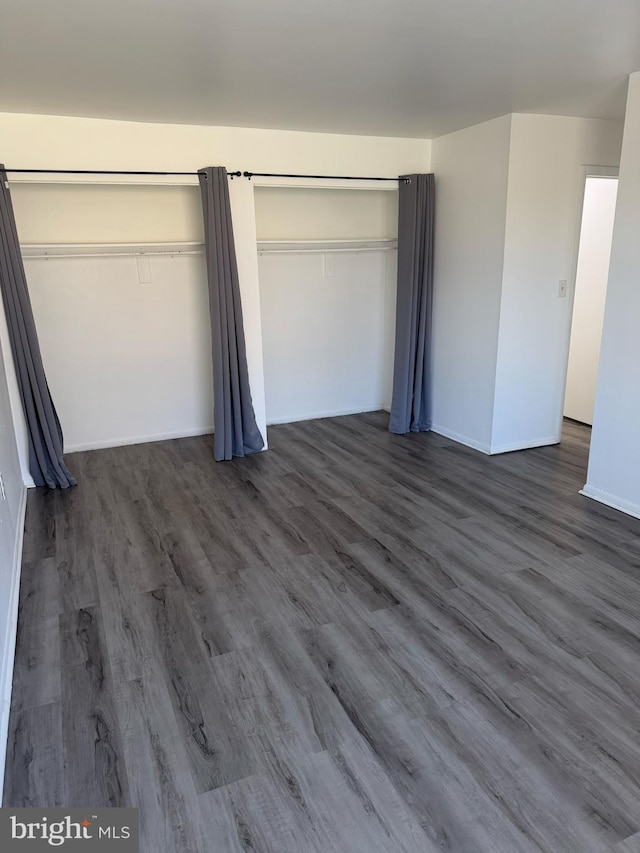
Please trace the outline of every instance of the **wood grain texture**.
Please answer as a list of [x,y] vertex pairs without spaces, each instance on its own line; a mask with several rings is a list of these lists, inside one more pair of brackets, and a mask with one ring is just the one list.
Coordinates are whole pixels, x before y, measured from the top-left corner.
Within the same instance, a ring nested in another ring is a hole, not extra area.
[[28,500],[16,661],[5,785],[5,805],[131,805],[141,809],[142,853],[535,853],[633,853],[640,844],[640,522],[578,496],[585,474],[590,430],[567,421],[561,445],[489,458],[435,434],[389,435],[382,412],[272,427],[269,453],[221,464],[213,463],[210,436],[77,454],[69,461],[81,484],[66,494],[33,491]]
[[65,761],[64,774],[66,801],[82,806],[101,804],[107,806],[123,806],[127,799],[127,786],[125,758],[120,737],[114,690],[115,683],[111,674],[100,609],[96,607],[65,613],[60,618],[62,687],[62,742]]

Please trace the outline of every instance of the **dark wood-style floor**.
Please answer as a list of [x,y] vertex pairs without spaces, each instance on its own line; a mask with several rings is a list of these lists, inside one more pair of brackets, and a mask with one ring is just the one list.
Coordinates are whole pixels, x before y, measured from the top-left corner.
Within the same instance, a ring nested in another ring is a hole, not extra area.
[[452,851],[456,853],[640,851],[640,522],[577,495],[585,479],[588,429],[568,423],[562,445],[490,458],[433,434],[395,437],[385,431],[386,417],[377,413],[270,428],[270,453],[222,464],[213,463],[209,436],[91,452],[68,457],[81,485],[67,492],[29,494],[14,691],[5,788],[6,806],[136,806],[140,808],[144,853],[308,853],[376,853]]

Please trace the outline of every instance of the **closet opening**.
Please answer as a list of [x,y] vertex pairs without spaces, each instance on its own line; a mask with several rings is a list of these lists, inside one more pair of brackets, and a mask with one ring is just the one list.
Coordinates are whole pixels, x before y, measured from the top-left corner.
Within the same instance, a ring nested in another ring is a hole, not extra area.
[[254,192],[257,230],[267,424],[273,424],[389,409],[391,400],[395,323],[398,203],[397,185],[372,189],[281,186],[256,186]]

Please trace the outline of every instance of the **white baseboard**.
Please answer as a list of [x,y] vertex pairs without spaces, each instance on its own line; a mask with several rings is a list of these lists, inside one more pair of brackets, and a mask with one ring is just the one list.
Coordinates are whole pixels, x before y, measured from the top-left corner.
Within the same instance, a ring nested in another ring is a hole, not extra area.
[[[204,435],[213,434],[213,426],[208,426],[155,434],[112,438],[75,444],[65,445],[64,452],[66,454],[83,451],[116,447]],[[364,409],[360,407],[346,409],[326,411],[302,415],[294,415],[267,420],[267,426],[288,423],[378,411],[384,409],[388,411],[382,403]],[[32,481],[24,484],[30,487],[35,485]]]
[[4,651],[0,673],[0,803],[2,803],[2,797],[7,747],[9,721],[17,631],[19,592],[26,508],[27,490],[25,486],[22,490],[18,511],[17,524],[9,596],[9,611],[6,631],[3,645]]
[[490,445],[479,442],[474,439],[462,434],[456,432],[447,428],[436,424],[432,424],[431,431],[471,448],[479,451],[488,455],[491,453]]
[[291,423],[319,419],[380,411],[384,408],[382,402],[374,406],[365,408],[360,407],[338,410],[324,411],[301,415],[293,415],[271,419],[267,420],[267,426],[274,425]]
[[493,455],[551,445],[556,444],[560,442],[560,436],[553,436],[524,442],[517,442],[494,446],[492,444],[490,451],[491,455]]
[[431,431],[488,455],[495,455],[510,452],[555,444],[561,439],[557,436],[543,438],[526,442],[517,442],[500,445],[491,445],[479,442],[468,436],[456,432],[440,425],[432,424]]
[[640,518],[640,503],[632,502],[614,495],[592,486],[586,484],[578,493],[636,518]]
[[123,437],[116,437],[108,439],[65,446],[64,451],[65,454],[89,450],[100,449],[160,441],[211,434],[213,433],[213,426],[208,427],[197,427],[189,429],[157,434]]

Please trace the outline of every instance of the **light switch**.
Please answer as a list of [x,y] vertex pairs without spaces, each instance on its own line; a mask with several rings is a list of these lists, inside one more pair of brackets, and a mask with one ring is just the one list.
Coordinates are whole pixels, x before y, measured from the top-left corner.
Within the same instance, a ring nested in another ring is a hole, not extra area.
[[567,295],[567,280],[559,280],[558,294],[558,298],[565,298]]
[[323,277],[335,277],[336,273],[335,266],[335,255],[332,253],[325,253],[323,256]]
[[152,284],[152,278],[149,257],[140,254],[136,259],[139,284]]

